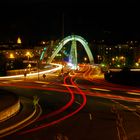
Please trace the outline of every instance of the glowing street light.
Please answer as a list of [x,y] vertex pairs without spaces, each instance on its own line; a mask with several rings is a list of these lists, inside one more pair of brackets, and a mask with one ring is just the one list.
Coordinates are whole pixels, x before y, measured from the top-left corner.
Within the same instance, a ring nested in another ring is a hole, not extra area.
[[44,46],[45,42],[45,41],[43,41],[42,43]]
[[27,58],[28,56],[28,62],[30,57],[31,57],[31,54],[28,50],[26,53]]
[[11,59],[15,58],[13,53],[10,53],[9,59],[10,58]]
[[115,58],[112,58],[112,61],[115,61]]
[[118,63],[117,67],[120,68],[120,65]]
[[121,55],[120,60],[124,60],[125,58],[126,57],[122,56]]
[[135,63],[136,67],[139,67],[139,63],[135,62],[137,63]]
[[87,57],[84,57],[84,61],[87,61]]
[[47,43],[45,41],[41,41],[41,44],[44,45]]
[[31,55],[29,51],[27,53],[26,51],[26,56],[30,56]]
[[118,60],[118,56],[116,56],[116,60]]

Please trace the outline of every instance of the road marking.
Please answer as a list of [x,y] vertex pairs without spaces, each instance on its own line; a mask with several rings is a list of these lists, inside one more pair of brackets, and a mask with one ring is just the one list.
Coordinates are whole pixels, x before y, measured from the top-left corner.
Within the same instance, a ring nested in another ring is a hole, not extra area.
[[118,127],[115,128],[117,128],[117,132],[119,140],[121,140],[120,132]]
[[138,117],[140,118],[140,116],[137,112],[133,112],[133,114],[134,114]]
[[135,95],[139,95],[140,97],[140,93],[132,92],[125,92],[128,94]]
[[81,103],[77,101],[74,102],[76,103],[80,105],[81,105]]
[[59,75],[58,74],[54,74],[48,73],[47,75],[52,76],[54,76],[58,77]]
[[117,104],[118,104],[127,110],[130,111],[139,118],[140,118],[140,117],[139,113],[135,112],[138,110],[134,109],[133,109],[120,103],[116,101],[112,100],[114,102]]
[[8,81],[0,82],[6,84],[8,83],[19,82],[24,81],[22,80],[10,80]]
[[33,81],[36,83],[45,84],[49,84],[49,82],[37,81]]
[[135,106],[138,108],[140,108],[140,106],[138,105]]
[[6,84],[11,82],[8,81],[4,81],[6,82],[2,82],[0,83]]
[[110,90],[98,88],[90,88],[94,90],[105,91],[112,91]]
[[62,86],[71,87],[77,87],[72,85],[61,84]]
[[16,81],[14,82],[20,81],[24,81],[22,80],[9,80],[13,82]]
[[89,115],[90,120],[92,120],[92,114],[90,112]]
[[42,87],[46,87],[48,85],[42,85]]

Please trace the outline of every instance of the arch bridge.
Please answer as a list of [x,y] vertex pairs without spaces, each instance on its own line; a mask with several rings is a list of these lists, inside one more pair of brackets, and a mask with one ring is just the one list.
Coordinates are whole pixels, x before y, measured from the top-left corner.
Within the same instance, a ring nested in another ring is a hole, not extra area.
[[[48,56],[47,62],[48,64],[52,62],[55,57],[63,47],[64,46],[69,42],[72,42],[69,56],[69,62],[72,63],[74,69],[78,68],[77,67],[77,62],[78,64],[77,59],[77,41],[81,43],[85,50],[88,56],[89,60],[89,61],[92,65],[94,63],[94,59],[90,49],[88,45],[88,43],[83,37],[76,35],[70,35],[72,36],[68,36],[61,40],[52,52],[51,56],[49,58]],[[45,47],[41,55],[40,60],[42,60],[46,51],[46,49]]]

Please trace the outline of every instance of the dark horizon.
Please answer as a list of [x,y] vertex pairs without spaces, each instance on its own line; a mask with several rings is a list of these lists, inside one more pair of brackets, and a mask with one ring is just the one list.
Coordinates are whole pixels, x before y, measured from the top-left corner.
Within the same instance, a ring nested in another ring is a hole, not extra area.
[[64,36],[72,34],[77,34],[82,36],[86,39],[90,41],[95,39],[124,40],[140,40],[140,30],[139,23],[140,25],[138,14],[139,13],[138,8],[134,3],[129,3],[120,4],[122,3],[101,2],[89,3],[91,2],[83,3],[85,2],[79,4],[78,2],[72,3],[60,2],[60,3],[52,1],[51,3],[50,1],[44,2],[43,0],[40,2],[37,0],[34,2],[31,1],[27,2],[25,1],[21,3],[15,0],[12,2],[6,3],[1,4],[0,15],[1,19],[0,26],[0,41],[15,40],[19,35],[26,42],[33,40],[42,40],[57,39],[62,38],[63,26],[62,18],[64,14]]

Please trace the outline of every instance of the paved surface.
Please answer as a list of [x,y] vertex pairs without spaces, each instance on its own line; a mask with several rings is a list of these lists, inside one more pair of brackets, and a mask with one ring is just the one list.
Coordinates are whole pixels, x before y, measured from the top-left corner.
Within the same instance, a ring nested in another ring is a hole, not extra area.
[[18,99],[17,95],[13,94],[10,94],[12,93],[5,90],[0,90],[0,112],[5,109],[15,104],[18,100]]
[[[46,79],[42,81],[34,81],[30,80],[22,81],[10,80],[3,83],[1,88],[4,88],[14,92],[19,95],[32,99],[35,94],[40,98],[39,103],[42,108],[42,114],[39,119],[30,125],[24,128],[18,132],[3,138],[3,140],[12,140],[10,139],[19,140],[40,140],[44,139],[51,140],[102,140],[106,139],[109,140],[140,140],[140,116],[138,112],[140,105],[140,89],[135,87],[131,87],[109,83],[105,81],[102,77],[93,75],[93,71],[85,67],[84,70],[74,81],[80,87],[80,91],[72,85],[70,78],[66,80],[67,86],[63,83],[63,78],[55,78],[47,75]],[[80,93],[81,89],[86,96],[87,101],[85,106],[80,111],[75,114],[71,115],[74,111],[78,109],[82,105],[83,101],[82,95]],[[74,93],[74,102],[64,110],[63,107],[66,107],[68,102],[71,98],[68,88],[70,88]],[[74,72],[69,74],[74,75]],[[69,117],[67,116],[72,115]]]
[[20,97],[21,104],[21,108],[19,112],[14,116],[5,121],[0,123],[0,137],[2,137],[6,135],[8,135],[26,126],[30,124],[34,121],[39,117],[41,113],[41,109],[39,105],[36,106],[36,108],[33,104],[33,101],[28,99],[29,98],[26,98]]

